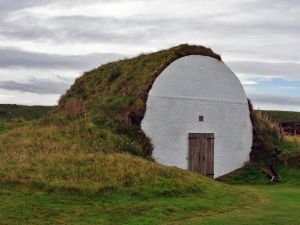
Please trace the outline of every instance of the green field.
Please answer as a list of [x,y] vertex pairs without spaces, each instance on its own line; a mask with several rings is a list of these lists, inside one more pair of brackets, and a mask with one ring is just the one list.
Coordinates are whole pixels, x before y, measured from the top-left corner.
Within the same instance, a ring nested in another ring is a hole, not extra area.
[[300,123],[300,112],[286,111],[267,110],[266,110],[257,110],[266,113],[272,120],[277,122],[280,123]]
[[25,121],[31,120],[35,120],[40,118],[53,109],[53,107],[49,106],[27,106],[23,105],[7,104],[0,104],[0,122],[3,121],[7,122],[8,121],[22,121],[27,120]]

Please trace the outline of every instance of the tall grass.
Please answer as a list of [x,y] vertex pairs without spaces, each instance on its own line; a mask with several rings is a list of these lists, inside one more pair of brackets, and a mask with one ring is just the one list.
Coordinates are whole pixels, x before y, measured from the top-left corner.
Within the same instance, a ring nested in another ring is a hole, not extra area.
[[250,114],[251,121],[253,126],[253,140],[252,149],[250,155],[251,161],[257,164],[268,166],[273,164],[274,156],[280,154],[280,145],[282,144],[283,138],[281,134],[281,130],[278,124],[270,119],[268,115],[261,111],[254,111],[250,100],[248,100],[249,104]]

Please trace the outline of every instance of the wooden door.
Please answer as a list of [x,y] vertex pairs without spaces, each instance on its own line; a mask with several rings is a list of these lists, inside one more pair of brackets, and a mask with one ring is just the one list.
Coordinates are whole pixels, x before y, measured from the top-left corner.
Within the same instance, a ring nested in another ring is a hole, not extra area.
[[214,177],[214,134],[212,133],[189,133],[189,154],[188,159],[189,163],[189,170],[192,171],[200,173],[202,175],[210,177]]

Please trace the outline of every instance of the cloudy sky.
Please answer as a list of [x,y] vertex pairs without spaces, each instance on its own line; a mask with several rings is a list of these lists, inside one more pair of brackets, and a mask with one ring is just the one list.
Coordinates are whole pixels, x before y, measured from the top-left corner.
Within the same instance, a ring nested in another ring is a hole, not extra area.
[[6,103],[55,105],[59,97],[73,82],[83,72],[106,62],[143,53],[151,52],[183,43],[197,44],[210,47],[222,56],[223,60],[238,76],[242,82],[247,94],[253,101],[256,108],[300,111],[300,0],[191,0],[187,1],[177,0],[29,0],[0,0],[0,103]]

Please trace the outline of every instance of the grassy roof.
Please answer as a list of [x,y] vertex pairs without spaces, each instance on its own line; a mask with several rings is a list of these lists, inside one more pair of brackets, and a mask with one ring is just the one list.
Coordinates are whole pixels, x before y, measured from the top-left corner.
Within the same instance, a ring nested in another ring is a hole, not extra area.
[[150,143],[139,126],[145,112],[148,93],[155,80],[164,69],[174,61],[182,57],[190,55],[200,55],[212,57],[216,59],[221,60],[220,56],[214,53],[211,49],[200,46],[183,44],[169,49],[147,54],[143,54],[131,59],[126,59],[106,64],[83,74],[60,99],[58,109],[59,112],[63,112],[70,116],[88,115],[94,124],[103,128],[104,127],[111,130],[115,133],[124,134],[133,140],[140,144],[146,155],[151,155],[152,148]]
[[62,106],[71,98],[82,98],[90,103],[95,97],[106,96],[128,96],[145,100],[147,94],[158,75],[170,64],[174,61],[182,57],[190,55],[200,55],[209,56],[221,60],[220,56],[214,53],[211,49],[200,46],[183,44],[179,46],[149,54],[143,54],[131,59],[126,59],[106,64],[85,73],[82,77],[78,78],[72,86],[60,100],[59,105]]

